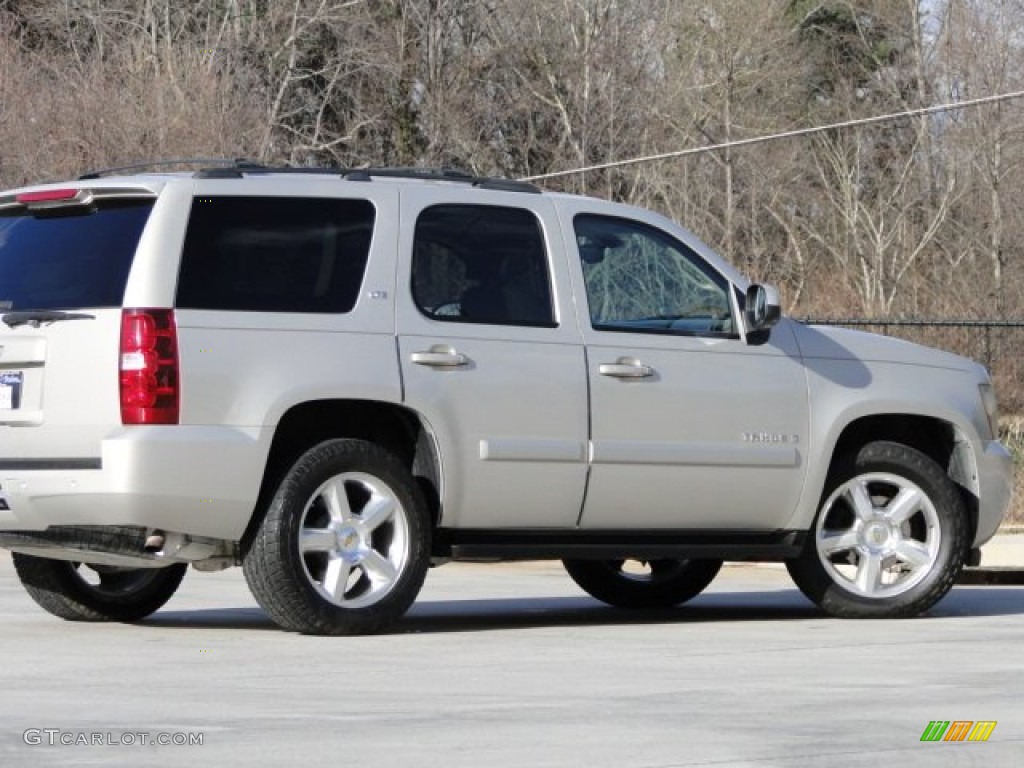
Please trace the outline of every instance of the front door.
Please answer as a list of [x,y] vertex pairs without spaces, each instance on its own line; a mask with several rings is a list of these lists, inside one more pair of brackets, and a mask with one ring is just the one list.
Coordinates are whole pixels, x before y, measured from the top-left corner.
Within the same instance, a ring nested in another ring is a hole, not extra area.
[[753,346],[742,339],[738,322],[739,296],[732,283],[679,237],[651,222],[620,218],[582,209],[566,225],[575,234],[579,267],[575,275],[579,293],[586,296],[587,316],[580,318],[587,351],[591,404],[592,469],[580,526],[589,529],[774,529],[783,526],[795,509],[805,475],[808,410],[806,380],[792,333],[784,323],[775,329],[768,343]]

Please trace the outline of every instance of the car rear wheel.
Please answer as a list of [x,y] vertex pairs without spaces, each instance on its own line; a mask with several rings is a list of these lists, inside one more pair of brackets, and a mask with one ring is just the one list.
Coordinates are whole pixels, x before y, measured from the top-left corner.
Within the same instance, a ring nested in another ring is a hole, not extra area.
[[285,629],[312,634],[339,635],[365,634],[382,631],[404,614],[421,588],[429,564],[430,524],[426,503],[410,472],[393,456],[376,445],[359,440],[341,439],[322,443],[305,453],[288,472],[271,502],[261,526],[243,561],[244,574],[256,600],[274,622]]
[[935,461],[909,446],[890,442],[869,443],[834,472],[801,557],[787,563],[788,570],[801,591],[831,615],[850,618],[877,618],[917,616],[930,608],[950,590],[964,564],[969,547],[968,518],[960,492]]
[[175,593],[187,570],[187,564],[178,564],[157,568],[130,568],[85,564],[13,553],[13,564],[21,582],[32,599],[51,614],[70,621],[117,621],[128,622],[142,619],[162,607]]
[[588,560],[566,559],[563,564],[570,577],[585,591],[598,600],[617,607],[631,609],[647,609],[671,607],[687,601],[701,593],[713,580],[722,566],[722,560],[701,559],[611,560]]

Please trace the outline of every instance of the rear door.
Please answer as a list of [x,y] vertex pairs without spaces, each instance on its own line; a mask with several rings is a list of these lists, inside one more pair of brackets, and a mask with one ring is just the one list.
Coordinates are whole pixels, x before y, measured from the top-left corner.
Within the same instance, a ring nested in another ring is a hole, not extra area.
[[440,450],[443,476],[443,526],[465,528],[566,528],[575,526],[581,506],[587,474],[587,415],[586,372],[582,346],[570,298],[566,261],[557,220],[549,200],[525,193],[492,193],[435,185],[413,188],[403,188],[398,299],[399,348],[406,403],[425,417]]
[[0,195],[0,469],[50,469],[99,467],[102,437],[120,422],[118,363],[121,307],[132,262],[157,195],[148,189],[114,189],[102,187],[94,189],[43,190],[27,195]]

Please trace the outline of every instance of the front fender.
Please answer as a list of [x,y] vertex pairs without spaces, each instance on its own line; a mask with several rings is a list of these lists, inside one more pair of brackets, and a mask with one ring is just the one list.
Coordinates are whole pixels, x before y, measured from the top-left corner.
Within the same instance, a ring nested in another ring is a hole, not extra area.
[[[875,439],[896,439],[907,430],[907,422],[918,423],[923,418],[950,428],[956,460],[943,469],[950,471],[957,467],[957,481],[978,497],[981,493],[977,469],[978,457],[985,452],[985,433],[988,427],[975,378],[965,371],[907,365],[898,363],[835,359],[808,364],[808,385],[812,407],[808,451],[811,459],[805,486],[789,525],[789,529],[808,529],[812,524],[838,450],[854,450],[865,442]],[[843,439],[847,432],[871,418],[871,429],[865,432],[858,445],[844,446]]]

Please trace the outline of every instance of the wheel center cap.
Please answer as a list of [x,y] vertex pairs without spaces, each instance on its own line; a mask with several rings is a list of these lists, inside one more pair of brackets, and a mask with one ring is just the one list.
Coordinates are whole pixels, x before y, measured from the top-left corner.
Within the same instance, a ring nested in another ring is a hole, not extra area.
[[882,547],[888,543],[890,536],[890,531],[887,525],[881,522],[869,524],[864,531],[864,540],[867,545],[871,547]]
[[349,527],[344,527],[338,531],[337,535],[338,545],[341,550],[348,554],[358,550],[361,543],[361,537],[356,529]]

